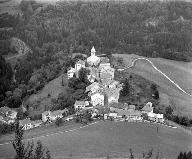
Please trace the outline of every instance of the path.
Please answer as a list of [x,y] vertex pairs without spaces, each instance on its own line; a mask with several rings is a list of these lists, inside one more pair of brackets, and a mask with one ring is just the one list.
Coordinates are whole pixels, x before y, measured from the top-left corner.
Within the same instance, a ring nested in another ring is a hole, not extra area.
[[191,96],[192,98],[192,95],[188,93],[176,83],[171,79],[169,78],[171,77],[169,77],[159,69],[155,66],[153,62],[146,58],[137,58],[133,60],[132,59],[131,65],[127,67],[123,68],[125,69],[123,70],[128,69],[135,66],[137,61],[142,60],[144,60],[150,63],[154,69],[164,76],[166,78],[174,85],[181,91],[189,96]]
[[[72,132],[76,131],[89,126],[99,123],[99,121],[91,123],[87,125],[86,125],[76,128],[75,128],[68,130],[63,131],[59,131],[55,133],[52,133],[48,134],[35,137],[23,139],[23,141],[30,141],[30,140],[43,138],[51,136],[65,133]],[[12,144],[12,141],[8,142],[7,142],[0,144],[0,146],[9,145],[7,144]]]

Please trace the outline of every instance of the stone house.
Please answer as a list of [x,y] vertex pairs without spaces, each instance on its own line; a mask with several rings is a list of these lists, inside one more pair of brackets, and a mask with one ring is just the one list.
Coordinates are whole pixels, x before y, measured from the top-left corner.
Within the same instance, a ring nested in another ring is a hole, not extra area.
[[94,106],[92,107],[97,106],[104,106],[104,94],[102,90],[98,90],[94,92],[89,92],[89,94],[88,94],[91,98],[91,104]]
[[83,110],[87,108],[85,107],[89,107],[89,102],[87,101],[76,101],[74,105],[74,107],[76,111],[81,110]]
[[42,113],[42,120],[43,122],[50,121],[54,121],[58,118],[62,118],[63,116],[63,114],[67,114],[68,112],[68,110],[66,109],[62,110],[58,110],[50,112],[52,111],[46,111]]
[[85,68],[85,62],[82,60],[78,60],[75,65],[75,70],[78,72],[81,68]]
[[22,128],[24,130],[28,130],[33,128],[38,127],[42,124],[42,120],[37,120],[33,121],[28,118],[27,119],[21,120],[19,120],[19,124]]
[[110,66],[109,58],[105,57],[100,57],[100,66],[99,64],[100,69],[102,68],[106,69],[111,67]]
[[92,83],[95,82],[95,78],[96,79],[93,75],[87,75],[87,79]]
[[67,72],[67,75],[68,79],[72,78],[74,75],[76,71],[76,69],[71,67]]
[[86,87],[86,91],[84,92],[89,92],[93,93],[97,91],[98,90],[102,89],[104,87],[102,85],[97,82],[95,82],[90,85]]

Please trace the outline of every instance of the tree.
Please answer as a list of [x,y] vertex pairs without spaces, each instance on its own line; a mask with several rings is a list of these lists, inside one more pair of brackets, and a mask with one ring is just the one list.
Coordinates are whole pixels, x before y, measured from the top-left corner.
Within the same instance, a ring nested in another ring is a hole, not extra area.
[[62,118],[57,118],[55,122],[56,125],[59,126],[63,123],[63,122]]
[[87,76],[88,75],[90,71],[84,68],[81,68],[79,71],[79,80],[85,83],[89,82],[88,81]]
[[123,85],[123,88],[120,93],[121,93],[122,96],[129,96],[130,92],[130,87],[129,80],[126,78]]
[[159,93],[157,89],[157,86],[155,84],[151,84],[151,89],[152,95],[154,99],[159,99]]
[[187,152],[182,153],[184,152],[180,152],[180,153],[177,158],[178,159],[192,159],[192,155],[191,151],[187,153]]
[[15,159],[24,159],[26,154],[25,153],[25,146],[22,140],[23,138],[23,131],[21,127],[19,125],[19,121],[16,122],[15,135],[15,139],[12,144],[13,144],[14,150],[15,148],[16,154]]
[[13,76],[13,72],[11,66],[6,62],[4,58],[0,55],[0,96],[2,96],[1,99],[4,99],[6,95],[5,92],[7,92],[9,90],[11,82]]
[[17,120],[22,120],[24,116],[24,113],[22,108],[21,106],[18,110],[17,115]]
[[51,159],[51,157],[50,153],[48,149],[46,151],[41,142],[42,141],[37,141],[37,145],[34,153],[34,143],[32,142],[28,142],[27,146],[24,144],[23,139],[23,135],[24,131],[22,129],[19,125],[19,121],[16,122],[15,131],[15,139],[12,143],[13,146],[16,153],[15,159]]

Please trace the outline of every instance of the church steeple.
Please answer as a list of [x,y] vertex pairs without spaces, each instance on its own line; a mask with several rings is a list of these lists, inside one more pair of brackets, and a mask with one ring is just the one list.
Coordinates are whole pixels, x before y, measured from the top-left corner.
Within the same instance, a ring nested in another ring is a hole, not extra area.
[[95,56],[96,51],[95,50],[94,45],[91,50],[91,56]]

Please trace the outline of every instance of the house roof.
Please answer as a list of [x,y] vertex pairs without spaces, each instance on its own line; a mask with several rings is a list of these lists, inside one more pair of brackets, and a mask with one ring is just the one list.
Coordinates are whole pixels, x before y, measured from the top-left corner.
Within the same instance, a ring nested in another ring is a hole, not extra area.
[[42,120],[36,120],[32,121],[32,124],[41,124],[42,122]]
[[119,97],[119,92],[120,90],[116,88],[106,88],[106,91],[105,91],[108,97],[112,97],[111,96],[115,97]]
[[129,109],[135,110],[135,105],[129,105]]
[[100,78],[103,79],[107,79],[112,78],[112,75],[110,73],[106,72],[102,72],[101,74],[100,72]]
[[141,112],[136,110],[134,111],[125,110],[116,108],[110,107],[110,111],[112,111],[117,112],[119,116],[124,116],[122,115],[129,116],[141,116]]
[[91,67],[90,70],[90,75],[95,76],[93,77],[98,78],[99,74],[99,70],[96,68]]
[[53,116],[62,115],[63,113],[63,111],[61,110],[58,110],[51,112],[51,116]]
[[106,93],[101,89],[99,89],[95,92],[89,92],[88,96],[92,96],[96,94],[104,95]]
[[24,125],[32,123],[32,122],[28,117],[27,119],[19,120],[19,125],[24,126]]
[[76,100],[75,105],[85,105],[89,104],[88,101],[77,101]]
[[109,58],[107,57],[100,57],[100,64],[109,63]]
[[145,105],[142,109],[142,111],[149,112],[153,111],[153,107],[148,106],[150,105]]
[[111,80],[106,78],[107,79],[101,79],[102,84],[105,85],[109,85],[111,82]]
[[119,81],[111,80],[111,84],[110,82],[111,86],[112,84],[115,85],[119,84]]
[[98,89],[102,87],[102,85],[97,82],[95,82],[90,85],[86,87],[86,92],[90,91],[92,88],[98,88]]

